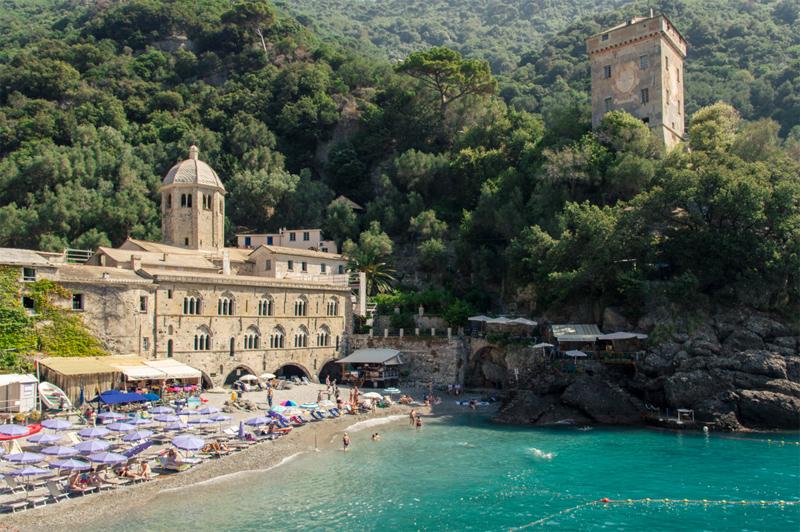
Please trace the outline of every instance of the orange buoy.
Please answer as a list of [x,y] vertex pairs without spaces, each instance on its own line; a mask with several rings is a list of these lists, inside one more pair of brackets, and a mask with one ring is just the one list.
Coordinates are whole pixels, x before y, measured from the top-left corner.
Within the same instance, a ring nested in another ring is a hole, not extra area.
[[603,498],[602,500],[601,498],[601,502],[607,503],[611,501],[607,498]]

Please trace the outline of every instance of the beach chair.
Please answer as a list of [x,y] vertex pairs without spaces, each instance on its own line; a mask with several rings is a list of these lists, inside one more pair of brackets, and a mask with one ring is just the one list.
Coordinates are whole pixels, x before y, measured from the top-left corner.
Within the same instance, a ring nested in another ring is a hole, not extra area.
[[12,494],[23,492],[25,491],[25,487],[17,482],[13,477],[9,476],[5,476],[4,479],[9,489]]
[[74,488],[70,488],[69,491],[70,495],[79,493],[82,497],[89,493],[93,493],[99,490],[96,486],[85,486],[87,487]]
[[168,471],[172,471],[181,472],[191,468],[193,466],[187,463],[183,463],[179,465],[172,464],[168,464],[168,458],[165,456],[161,456],[157,459],[160,464],[163,470]]
[[328,409],[328,411],[331,415],[333,417],[339,417],[341,414],[338,408],[331,408],[333,409]]
[[50,494],[50,498],[53,502],[57,503],[64,499],[68,499],[70,495],[68,491],[66,491],[62,488],[60,484],[54,481],[47,481],[46,486]]
[[290,379],[292,379],[292,382],[298,385],[300,385],[305,384],[296,376],[294,376]]
[[307,385],[311,383],[310,382],[308,378],[304,376],[301,379],[303,383]]
[[20,499],[22,500],[12,501],[4,504],[3,508],[14,513],[20,510],[26,510],[30,503],[27,499]]
[[77,435],[77,432],[67,432],[66,435],[72,445],[79,443],[83,440]]
[[312,419],[312,421],[318,421],[326,418],[322,415],[322,413],[316,411],[312,411],[310,414]]

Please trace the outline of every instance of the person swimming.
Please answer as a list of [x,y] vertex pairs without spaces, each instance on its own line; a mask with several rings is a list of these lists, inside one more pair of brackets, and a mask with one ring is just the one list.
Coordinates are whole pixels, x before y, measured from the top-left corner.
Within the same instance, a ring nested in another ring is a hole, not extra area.
[[555,455],[555,453],[544,453],[544,452],[540,450],[535,448],[531,448],[531,449],[537,457],[546,460],[551,460]]

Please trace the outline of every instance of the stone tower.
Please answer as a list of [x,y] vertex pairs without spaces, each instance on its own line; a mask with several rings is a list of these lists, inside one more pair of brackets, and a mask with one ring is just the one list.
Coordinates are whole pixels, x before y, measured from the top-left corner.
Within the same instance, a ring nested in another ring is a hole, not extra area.
[[226,192],[216,172],[207,164],[198,159],[198,147],[191,146],[188,159],[181,162],[172,167],[162,182],[162,242],[191,249],[218,252],[224,247],[224,196]]
[[599,127],[606,111],[623,110],[646,123],[657,137],[661,138],[669,149],[682,141],[684,133],[684,118],[683,61],[686,55],[686,41],[664,14],[655,16],[651,12],[650,17],[638,17],[586,39],[587,51],[590,58],[592,98],[592,123],[594,130]]

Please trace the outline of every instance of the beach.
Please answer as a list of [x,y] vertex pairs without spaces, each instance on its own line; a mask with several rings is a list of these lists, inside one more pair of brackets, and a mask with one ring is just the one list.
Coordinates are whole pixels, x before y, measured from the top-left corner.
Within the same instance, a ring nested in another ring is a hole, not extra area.
[[[441,404],[428,407],[417,405],[396,405],[377,409],[374,414],[343,415],[338,418],[326,419],[295,428],[288,434],[273,441],[264,441],[232,454],[209,460],[183,473],[162,475],[154,480],[82,497],[77,496],[59,503],[3,516],[3,525],[21,532],[75,530],[85,525],[99,523],[112,517],[132,512],[154,500],[161,492],[178,489],[242,472],[264,470],[277,466],[287,459],[300,453],[341,449],[342,434],[353,425],[379,418],[406,417],[412,408],[423,416],[438,416],[468,412],[470,407],[455,405],[455,397],[444,395]],[[299,404],[315,401],[319,390],[325,385],[309,384],[275,392],[273,405],[289,400]],[[243,411],[235,409],[227,414],[235,417],[229,424],[236,426],[242,421],[265,414],[266,410]],[[209,401],[202,405],[222,407],[230,397],[229,393],[205,393],[201,396]],[[266,408],[266,391],[243,392],[243,398]],[[372,432],[364,430],[349,435],[355,445],[370,438]],[[428,389],[404,389],[403,393],[419,401]],[[350,390],[346,387],[340,387],[340,396],[346,400]],[[476,396],[463,395],[461,400],[468,400]],[[484,413],[495,407],[480,407]]]

